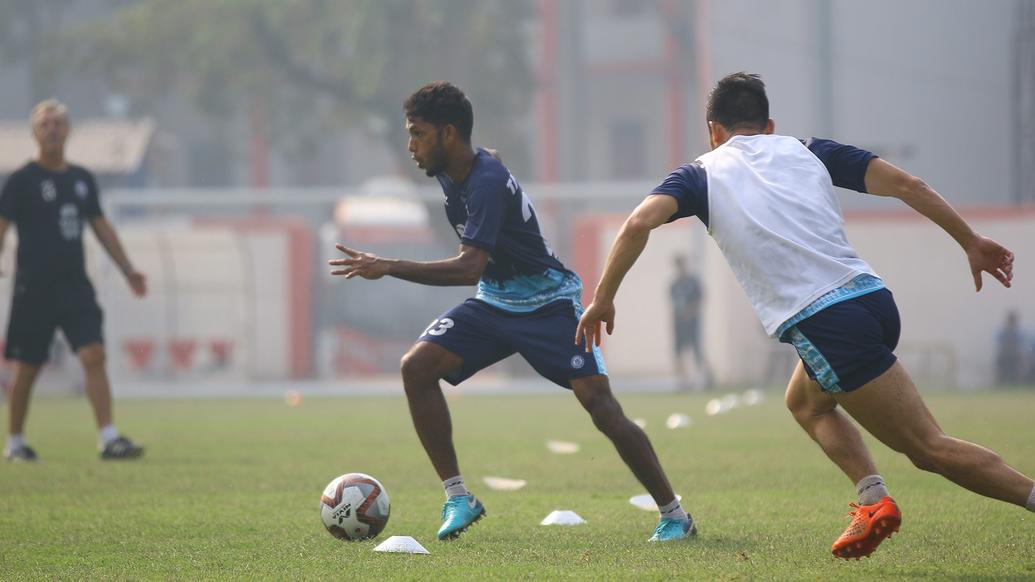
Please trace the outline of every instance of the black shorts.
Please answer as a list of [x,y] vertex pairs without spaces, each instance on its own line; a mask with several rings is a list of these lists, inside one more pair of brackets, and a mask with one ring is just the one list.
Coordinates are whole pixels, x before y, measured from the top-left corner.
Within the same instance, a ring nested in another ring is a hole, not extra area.
[[900,333],[900,317],[891,292],[884,288],[831,305],[799,322],[785,331],[780,338],[781,342],[792,344],[796,349],[810,378],[818,382],[825,392],[850,392],[873,380],[889,369],[897,361],[893,351],[897,345]]
[[60,327],[74,352],[82,347],[94,343],[103,343],[103,312],[97,302],[95,291],[89,280],[83,278],[56,284],[35,286],[16,281],[11,306],[5,348],[5,359],[32,364],[41,364],[47,361],[55,330]]
[[468,299],[433,321],[418,340],[435,343],[463,358],[463,367],[443,378],[451,384],[457,385],[481,370],[515,353],[520,353],[541,376],[565,388],[571,388],[571,380],[606,373],[606,369],[599,349],[595,345],[589,353],[574,342],[576,328],[582,312],[582,306],[565,299],[554,301],[530,313],[513,313],[502,310],[476,299]]
[[695,317],[686,319],[676,318],[674,322],[674,334],[675,342],[674,347],[677,356],[681,354],[684,349],[690,348],[697,349],[700,342],[700,319]]

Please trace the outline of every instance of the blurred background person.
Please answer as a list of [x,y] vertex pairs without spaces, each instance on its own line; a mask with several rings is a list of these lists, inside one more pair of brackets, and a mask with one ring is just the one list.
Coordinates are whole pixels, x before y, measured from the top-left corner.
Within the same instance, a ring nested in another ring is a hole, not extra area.
[[[675,365],[678,377],[678,387],[682,390],[695,389],[699,390],[711,388],[712,380],[708,364],[704,356],[700,338],[701,316],[701,307],[703,299],[703,288],[697,275],[687,269],[685,256],[677,255],[674,259],[676,274],[669,290],[672,305],[674,330]],[[686,362],[689,356],[693,356],[693,374],[689,374]]]
[[1020,384],[1027,366],[1025,350],[1026,344],[1019,322],[1019,313],[1015,310],[1009,310],[1002,328],[998,331],[995,367],[995,383],[999,386]]
[[120,269],[136,297],[146,295],[146,278],[132,266],[111,224],[103,216],[95,179],[89,171],[66,161],[64,151],[70,127],[66,107],[54,99],[37,103],[30,116],[33,135],[38,145],[38,156],[10,175],[0,194],[0,249],[10,223],[16,224],[18,235],[17,261],[4,357],[16,364],[8,395],[8,437],[3,456],[9,461],[36,461],[38,456],[23,438],[30,393],[49,352],[55,330],[60,327],[71,347],[77,354],[84,371],[86,392],[94,411],[102,460],[139,458],[144,449],[120,434],[113,423],[111,392],[105,364],[106,357],[102,329],[103,314],[86,271],[82,235],[84,221],[91,225],[99,241]]

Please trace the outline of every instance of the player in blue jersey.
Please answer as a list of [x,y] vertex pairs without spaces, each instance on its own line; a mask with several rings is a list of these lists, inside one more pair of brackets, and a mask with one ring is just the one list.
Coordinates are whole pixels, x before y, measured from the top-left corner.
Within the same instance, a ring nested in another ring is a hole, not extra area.
[[473,116],[471,103],[460,89],[447,82],[433,82],[417,90],[404,104],[411,156],[429,177],[437,178],[445,194],[445,213],[460,239],[459,255],[439,261],[417,262],[384,258],[336,245],[348,257],[329,261],[334,275],[372,279],[388,276],[428,285],[478,286],[475,296],[434,319],[401,361],[404,387],[415,429],[447,493],[438,539],[453,539],[485,514],[483,506],[465,486],[454,449],[449,411],[439,384],[441,378],[454,386],[494,363],[518,352],[544,377],[572,391],[658,505],[662,515],[651,541],[666,541],[687,538],[695,533],[695,526],[675,496],[645,433],[626,417],[612,393],[598,348],[584,349],[571,343],[582,308],[580,302],[582,286],[579,277],[560,262],[545,241],[532,203],[515,178],[494,155],[471,146]]
[[770,335],[795,347],[801,359],[787,387],[786,404],[800,425],[857,487],[859,496],[851,524],[832,546],[832,553],[843,558],[867,556],[900,525],[901,515],[854,424],[837,408],[841,407],[874,436],[924,470],[935,472],[974,492],[1035,510],[1035,483],[986,448],[944,435],[894,353],[900,330],[899,316],[892,295],[866,262],[859,258],[844,237],[843,220],[832,186],[898,198],[943,228],[965,251],[977,290],[982,289],[981,272],[987,272],[1008,288],[1012,277],[1013,252],[978,234],[927,184],[864,150],[826,140],[800,140],[775,134],[764,86],[759,76],[737,73],[722,79],[709,97],[707,117],[713,151],[675,170],[627,219],[613,245],[594,298],[579,322],[576,341],[599,346],[602,323],[611,334],[615,321],[614,297],[622,280],[644,248],[653,229],[679,218],[697,216],[715,239]]

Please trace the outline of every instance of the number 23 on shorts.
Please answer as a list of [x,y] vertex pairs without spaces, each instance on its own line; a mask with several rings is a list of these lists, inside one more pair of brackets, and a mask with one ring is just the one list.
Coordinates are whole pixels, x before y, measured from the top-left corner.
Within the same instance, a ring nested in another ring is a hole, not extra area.
[[427,335],[440,336],[446,333],[446,331],[454,326],[454,321],[450,318],[435,319],[421,335],[421,337]]

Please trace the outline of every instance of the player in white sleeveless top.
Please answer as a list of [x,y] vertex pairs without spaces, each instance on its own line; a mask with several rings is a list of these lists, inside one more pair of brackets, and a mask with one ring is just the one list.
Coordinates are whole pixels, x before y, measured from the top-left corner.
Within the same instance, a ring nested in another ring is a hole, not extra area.
[[850,525],[832,547],[834,555],[845,558],[867,556],[901,524],[901,515],[854,424],[838,409],[838,405],[880,441],[909,458],[918,468],[937,473],[976,493],[1035,510],[1035,482],[1004,463],[998,455],[984,447],[944,435],[894,352],[901,325],[891,292],[848,243],[843,231],[843,218],[833,189],[835,185],[883,196],[896,197],[943,228],[965,251],[977,290],[982,288],[981,272],[987,272],[1008,288],[1012,279],[1013,253],[994,241],[976,233],[942,197],[921,180],[863,150],[827,140],[801,140],[775,134],[764,86],[759,76],[736,72],[720,81],[709,97],[707,115],[712,151],[677,169],[629,216],[613,244],[593,300],[580,320],[575,341],[599,346],[602,325],[612,334],[615,320],[614,298],[623,278],[646,246],[651,230],[681,217],[696,216],[706,225],[747,294],[768,334],[795,347],[801,359],[789,382],[785,401],[794,418],[856,486],[860,497]]

